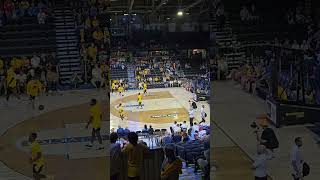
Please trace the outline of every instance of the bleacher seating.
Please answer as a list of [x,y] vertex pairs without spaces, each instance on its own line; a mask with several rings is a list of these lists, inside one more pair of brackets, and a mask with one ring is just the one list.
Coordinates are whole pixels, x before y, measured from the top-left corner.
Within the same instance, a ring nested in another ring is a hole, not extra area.
[[53,23],[53,19],[49,17],[47,20],[47,24],[43,25],[39,25],[35,17],[24,17],[19,20],[19,23],[15,24],[8,25],[1,27],[0,32],[0,57],[9,57],[23,55],[31,55],[34,53],[48,53],[55,52],[56,47],[55,36],[55,32]]
[[178,156],[185,160],[187,165],[193,163],[194,163],[195,159],[196,159],[204,154],[203,152],[206,150],[203,142],[196,140],[192,141],[191,141],[184,143],[177,143],[176,146],[176,152]]
[[125,69],[117,68],[116,69],[112,68],[110,74],[113,79],[128,79],[128,73],[126,67]]

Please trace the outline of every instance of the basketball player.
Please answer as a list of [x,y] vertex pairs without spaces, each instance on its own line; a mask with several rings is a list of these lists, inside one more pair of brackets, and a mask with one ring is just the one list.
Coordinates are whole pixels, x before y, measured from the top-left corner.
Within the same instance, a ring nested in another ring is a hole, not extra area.
[[138,95],[138,101],[137,99],[138,103],[138,107],[137,108],[141,107],[140,108],[142,109],[143,108],[142,105],[142,96],[139,92]]
[[143,89],[145,96],[147,93],[147,85],[146,81],[143,85]]
[[11,94],[13,94],[18,98],[16,99],[20,99],[20,98],[17,92],[17,85],[16,74],[13,67],[11,67],[7,72],[6,85],[7,89],[6,96],[6,100],[8,103]]
[[45,164],[45,160],[42,154],[41,147],[40,149],[40,144],[38,143],[36,139],[37,139],[37,135],[36,133],[32,133],[29,135],[29,139],[31,150],[31,154],[30,163],[32,164],[33,170],[33,176],[35,180],[39,180],[46,177],[45,175],[41,174],[41,170],[42,171]]
[[94,146],[93,145],[96,135],[98,139],[98,141],[100,145],[96,150],[100,150],[105,148],[103,147],[102,142],[102,138],[100,133],[101,127],[102,114],[101,110],[101,106],[98,104],[96,99],[92,99],[90,105],[91,106],[89,112],[90,110],[90,118],[86,126],[87,129],[91,123],[92,125],[92,133],[91,140],[90,144],[86,145],[86,146],[90,148]]
[[124,118],[124,108],[121,102],[118,107],[119,111],[119,114],[122,121]]
[[124,94],[124,89],[123,84],[120,84],[118,88],[118,92],[120,96],[124,96],[124,95],[123,92]]
[[35,109],[35,99],[40,93],[42,89],[42,85],[40,81],[35,79],[34,77],[33,79],[28,82],[27,85],[27,93],[29,96],[30,101],[32,105],[32,108]]
[[114,91],[115,93],[116,85],[114,81],[112,81],[111,88],[111,92],[113,95]]

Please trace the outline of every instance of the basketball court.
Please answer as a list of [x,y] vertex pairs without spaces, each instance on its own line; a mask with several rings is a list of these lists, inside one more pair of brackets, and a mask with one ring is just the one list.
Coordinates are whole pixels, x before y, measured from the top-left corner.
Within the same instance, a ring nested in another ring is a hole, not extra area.
[[[137,96],[139,92],[142,93],[142,90],[130,90],[125,92],[123,97],[116,93],[111,94],[110,117],[110,121],[111,128],[117,129],[119,125],[124,128],[127,127],[132,131],[141,131],[146,123],[149,127],[151,124],[154,129],[165,129],[169,130],[169,127],[173,125],[174,121],[181,123],[185,120],[189,126],[189,119],[188,110],[190,107],[189,100],[192,99],[192,94],[184,89],[180,87],[174,88],[167,88],[149,89],[147,95],[144,95],[142,102],[143,108],[138,108]],[[195,122],[201,122],[200,113],[200,106],[205,105],[205,111],[207,114],[208,124],[210,116],[210,111],[209,104],[205,101],[199,101],[197,104],[198,108],[195,114]],[[118,112],[117,107],[121,102],[124,107],[125,119],[121,120]]]
[[[38,139],[42,149],[42,152],[46,160],[46,165],[43,173],[49,175],[56,180],[77,179],[81,180],[96,179],[106,179],[109,175],[109,167],[107,158],[108,154],[108,144],[109,140],[108,136],[109,130],[109,102],[107,102],[105,93],[103,91],[91,90],[84,90],[80,91],[65,91],[62,96],[54,96],[42,97],[39,102],[45,106],[44,111],[32,110],[27,101],[23,102],[13,99],[9,107],[1,106],[1,120],[0,124],[1,128],[0,141],[0,179],[31,179],[32,175],[32,168],[28,161],[30,157],[30,148],[27,140],[30,132],[36,132],[38,135]],[[89,143],[91,135],[91,126],[87,130],[85,126],[90,116],[89,109],[89,103],[91,98],[95,98],[101,103],[103,110],[103,120],[101,134],[103,137],[103,145],[107,148],[97,151],[95,147],[88,149],[85,145]]]

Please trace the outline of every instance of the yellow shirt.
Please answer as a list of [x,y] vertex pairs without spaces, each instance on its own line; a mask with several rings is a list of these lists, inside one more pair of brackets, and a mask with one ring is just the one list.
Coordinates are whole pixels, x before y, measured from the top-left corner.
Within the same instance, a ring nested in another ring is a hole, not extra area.
[[16,79],[15,75],[16,77],[16,75],[13,68],[12,67],[8,70],[7,75],[7,85],[11,88],[15,88],[17,83]]
[[148,147],[142,144],[138,144],[135,146],[134,146],[131,144],[127,144],[122,151],[122,152],[126,154],[128,158],[128,177],[136,177],[140,176],[140,172],[143,164],[144,156],[148,151]]
[[140,95],[142,94],[138,95],[138,101],[139,103],[142,102],[142,95]]
[[97,19],[93,19],[92,22],[92,26],[95,27],[99,26],[99,21]]
[[120,107],[119,105],[119,112],[121,115],[124,111],[124,108],[122,104]]
[[96,128],[101,128],[101,117],[102,115],[101,106],[98,104],[95,105],[90,108],[91,118],[92,116],[92,122],[93,128],[98,129]]
[[286,92],[287,91],[283,91],[285,90],[280,86],[278,86],[278,97],[282,100],[288,100],[288,98]]
[[102,31],[95,31],[93,34],[93,38],[97,40],[102,40],[104,36]]
[[90,57],[95,59],[97,55],[97,48],[95,47],[90,46],[87,51],[88,51],[88,54]]
[[115,83],[112,83],[111,88],[114,89],[115,89]]
[[30,80],[27,84],[27,94],[34,97],[38,96],[41,91],[42,85],[40,81],[38,80]]
[[[36,158],[38,153],[42,153],[41,152],[40,144],[39,143],[35,141],[36,142],[31,143],[31,156],[32,160]],[[32,163],[38,166],[43,166],[45,164],[45,160],[43,156],[42,156],[37,160]]]
[[0,70],[3,69],[4,65],[4,63],[2,59],[0,59]]
[[147,84],[145,82],[143,86],[144,90],[147,90]]
[[83,44],[84,40],[85,42],[84,37],[84,30],[82,28],[80,31],[80,40]]
[[118,92],[124,92],[124,89],[121,85],[118,89]]

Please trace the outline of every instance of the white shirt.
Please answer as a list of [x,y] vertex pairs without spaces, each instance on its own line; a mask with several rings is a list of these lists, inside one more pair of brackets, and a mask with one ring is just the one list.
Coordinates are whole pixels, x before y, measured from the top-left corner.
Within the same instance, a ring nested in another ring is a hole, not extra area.
[[192,107],[189,112],[189,116],[190,118],[194,118],[194,111],[195,111]]
[[[294,161],[296,162],[296,164],[300,171],[302,171],[303,164],[303,160],[300,149],[297,145],[294,145],[291,151],[290,158],[291,162]],[[294,172],[295,172],[294,168],[292,167]]]
[[181,126],[182,129],[187,129],[187,124],[183,123]]
[[193,132],[198,131],[199,133],[199,126],[198,125],[194,125],[192,128],[193,130]]
[[205,118],[205,112],[203,107],[201,107],[200,112],[201,118]]
[[40,58],[36,56],[35,56],[31,58],[31,63],[32,67],[37,68],[35,67],[39,67],[40,63]]
[[259,155],[258,155],[256,159],[253,164],[253,165],[255,168],[255,169],[254,173],[255,177],[266,177],[267,175],[266,165],[267,161],[267,155],[265,154],[261,154]]
[[201,139],[204,138],[206,134],[206,130],[201,130],[198,134]]

